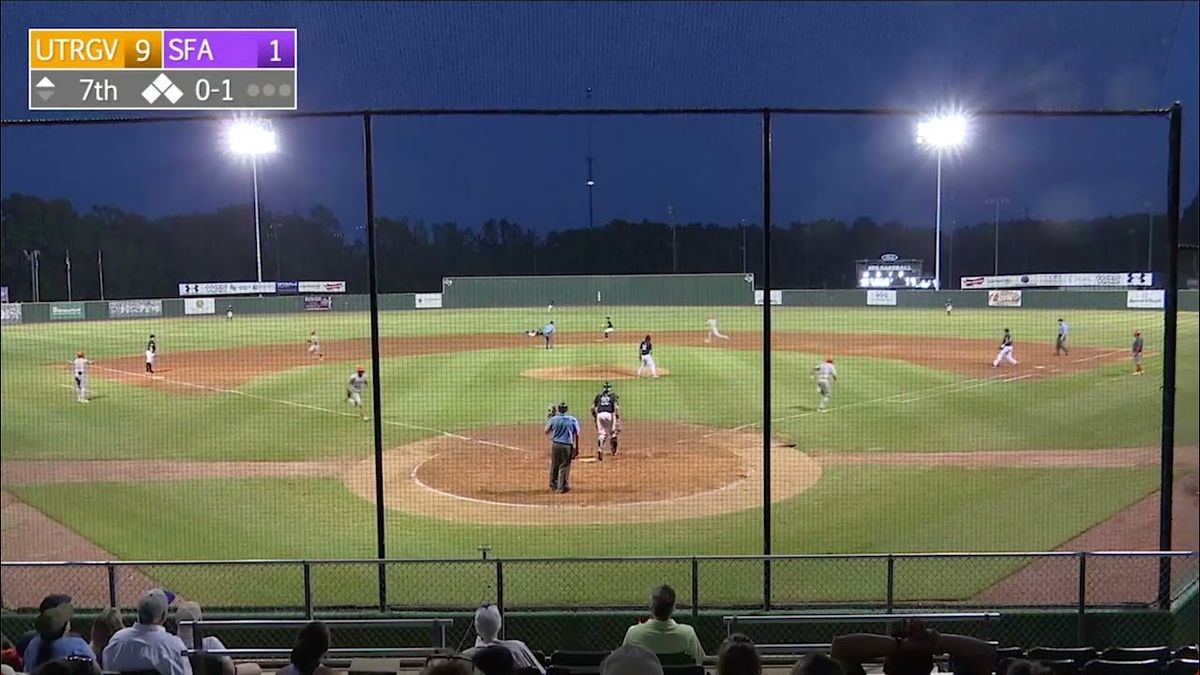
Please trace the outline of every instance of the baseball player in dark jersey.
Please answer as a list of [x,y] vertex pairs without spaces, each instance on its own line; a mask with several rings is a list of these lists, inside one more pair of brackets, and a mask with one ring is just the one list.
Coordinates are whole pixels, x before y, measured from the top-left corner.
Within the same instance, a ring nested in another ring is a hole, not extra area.
[[649,369],[652,378],[659,378],[656,365],[651,353],[653,348],[650,335],[647,334],[639,346],[640,364],[636,372],[637,377],[641,378],[644,369]]
[[617,395],[612,390],[611,383],[605,382],[601,390],[594,399],[591,412],[597,428],[597,461],[603,461],[604,442],[608,441],[611,455],[617,454],[620,425],[620,412]]
[[615,332],[615,328],[611,317],[606,317],[606,325],[603,332],[604,339],[608,339],[613,332]]
[[1013,365],[1017,365],[1018,361],[1013,356],[1013,337],[1009,329],[1005,327],[998,353],[992,364],[993,367],[999,367],[1002,361],[1006,361]]
[[1144,341],[1140,330],[1135,330],[1131,348],[1131,354],[1135,367],[1133,375],[1137,376],[1144,375],[1143,361]]

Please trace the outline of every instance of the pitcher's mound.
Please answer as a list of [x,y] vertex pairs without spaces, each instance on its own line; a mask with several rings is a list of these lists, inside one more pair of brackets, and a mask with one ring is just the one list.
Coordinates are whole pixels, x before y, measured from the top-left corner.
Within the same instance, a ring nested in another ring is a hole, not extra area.
[[[605,365],[580,365],[537,368],[523,371],[522,376],[536,379],[553,380],[607,380],[630,379],[637,377],[637,367],[628,367]],[[669,375],[670,371],[666,368],[658,367],[657,372],[660,377]],[[649,378],[648,370],[644,372],[644,377]]]

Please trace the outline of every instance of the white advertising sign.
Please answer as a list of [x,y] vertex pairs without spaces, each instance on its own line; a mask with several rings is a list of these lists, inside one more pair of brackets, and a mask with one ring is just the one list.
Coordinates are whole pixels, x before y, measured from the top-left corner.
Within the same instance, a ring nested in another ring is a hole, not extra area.
[[215,314],[215,310],[216,304],[214,298],[209,297],[205,298],[190,298],[184,301],[184,311],[185,315],[208,315]]
[[1165,306],[1165,291],[1161,290],[1132,290],[1127,292],[1127,308],[1146,309],[1163,309]]
[[[782,290],[772,290],[770,294],[770,303],[774,306],[783,304],[783,299]],[[763,290],[755,290],[755,304],[761,306],[763,303]]]
[[895,290],[868,290],[866,297],[866,304],[870,306],[895,306],[897,303],[897,294]]
[[275,294],[275,282],[211,282],[207,283],[178,283],[180,297],[197,296]]
[[22,305],[19,303],[5,303],[0,306],[0,323],[22,323]]
[[1107,287],[1111,288],[1130,287],[1147,287],[1153,285],[1153,274],[1149,272],[1115,272],[1111,273],[1079,273],[1008,275],[960,277],[960,285],[962,289],[990,289],[1036,287]]
[[298,285],[298,293],[342,293],[346,292],[346,281],[300,281]]
[[988,305],[991,307],[1021,307],[1022,301],[1022,292],[1019,290],[995,290],[988,293]]
[[415,296],[415,307],[418,309],[430,309],[442,307],[442,293],[417,293]]

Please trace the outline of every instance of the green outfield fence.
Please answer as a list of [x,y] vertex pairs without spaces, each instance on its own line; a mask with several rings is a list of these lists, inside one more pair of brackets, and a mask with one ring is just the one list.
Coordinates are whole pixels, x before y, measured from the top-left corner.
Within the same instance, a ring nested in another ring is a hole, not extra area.
[[[505,614],[509,630],[546,648],[600,648],[618,638],[623,628],[644,612],[650,587],[665,582],[677,588],[679,612],[700,628],[708,649],[715,649],[723,634],[722,616],[731,612],[753,615],[773,612],[874,613],[987,610],[1002,614],[984,637],[1008,644],[1139,644],[1162,641],[1168,635],[1182,644],[1196,640],[1197,576],[1200,554],[1193,552],[1006,552],[998,553],[854,554],[763,556],[413,560],[298,560],[131,562],[0,562],[0,590],[37,584],[72,594],[82,614],[108,606],[130,609],[144,590],[157,584],[204,605],[207,616],[314,618],[380,616],[446,616],[456,618],[451,641],[461,641],[475,606],[494,602]],[[797,625],[757,625],[752,630],[756,642],[822,642],[853,627],[830,620]],[[17,634],[32,622],[37,610],[5,600],[4,631]],[[853,595],[832,595],[815,581],[831,568],[855,582]],[[288,637],[269,630],[229,636],[228,646],[258,646]],[[1158,568],[1165,563],[1175,571],[1169,607],[1157,605]],[[398,636],[358,630],[338,646],[371,646]],[[768,563],[777,579],[768,598],[755,580]],[[389,579],[386,601],[378,604],[373,583],[379,574]],[[980,569],[994,572],[989,581],[978,583]],[[431,583],[448,577],[457,581],[453,585]],[[976,631],[964,625],[946,630]],[[594,588],[598,578],[610,587]]]
[[[559,307],[632,306],[747,306],[755,304],[753,279],[737,275],[643,275],[631,277],[472,277],[446,278],[441,308],[505,308],[542,307],[552,302]],[[215,314],[197,315],[185,313],[186,298],[67,302],[19,303],[7,305],[4,325],[82,320],[120,320],[138,318],[200,318],[222,315],[228,306],[238,315],[306,313],[305,296],[286,296],[217,298]],[[1031,290],[1022,290],[1022,307],[1016,309],[1121,310],[1162,313],[1160,309],[1129,309],[1127,290]],[[948,300],[959,309],[984,308],[1010,312],[1011,308],[989,308],[987,290],[945,291],[897,290],[895,308],[942,308]],[[782,307],[868,307],[866,290],[797,290],[781,290]],[[370,296],[362,294],[329,295],[331,312],[369,312]],[[379,294],[379,311],[417,311],[415,293]],[[1179,290],[1179,312],[1200,312],[1200,290]],[[146,303],[152,313],[122,315],[119,308],[134,303]],[[553,292],[566,287],[571,292]]]

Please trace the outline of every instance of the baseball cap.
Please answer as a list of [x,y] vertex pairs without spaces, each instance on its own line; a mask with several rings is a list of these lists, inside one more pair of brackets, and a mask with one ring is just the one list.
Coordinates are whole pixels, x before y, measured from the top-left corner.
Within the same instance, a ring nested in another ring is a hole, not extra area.
[[137,604],[138,622],[146,624],[157,622],[164,617],[170,605],[175,600],[175,594],[161,589],[152,589],[142,595]]
[[82,351],[78,351],[77,353],[77,357],[81,358],[84,357],[84,352]]
[[73,605],[68,602],[50,608],[40,613],[35,622],[35,629],[39,635],[50,636],[62,635],[73,616]]
[[600,675],[663,675],[663,668],[657,656],[652,652],[638,645],[626,644],[613,651],[602,661],[600,668]]
[[44,598],[39,605],[39,614],[59,605],[71,603],[72,599],[70,595],[62,594],[51,594],[44,597]]
[[359,372],[364,372],[365,370],[364,366],[360,365],[356,367],[356,371]]

